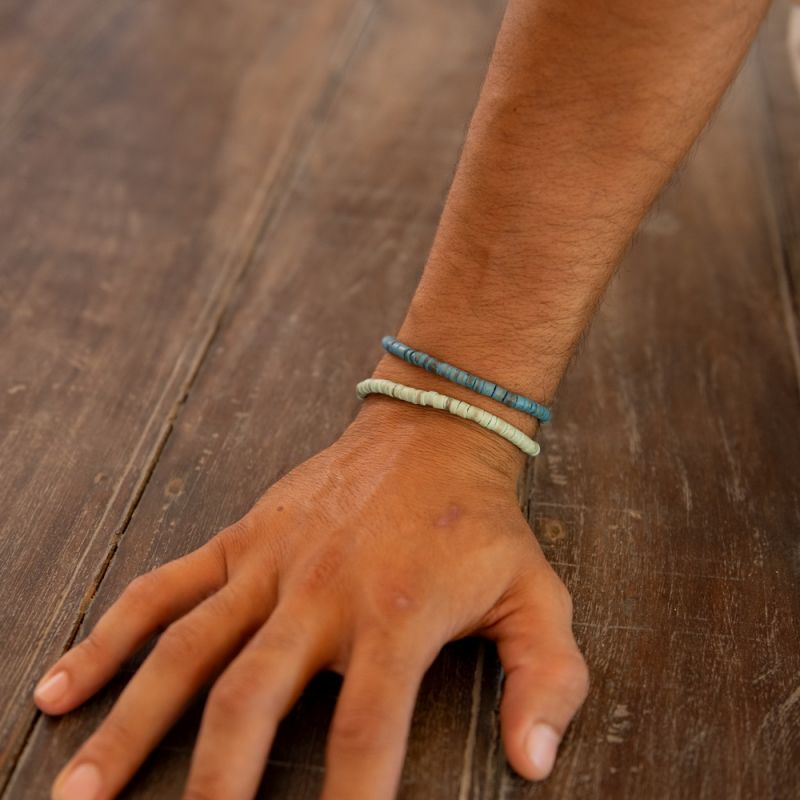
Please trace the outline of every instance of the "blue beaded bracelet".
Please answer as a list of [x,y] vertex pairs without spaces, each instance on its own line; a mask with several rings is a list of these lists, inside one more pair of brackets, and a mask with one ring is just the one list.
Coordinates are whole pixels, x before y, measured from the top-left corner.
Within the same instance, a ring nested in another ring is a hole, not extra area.
[[514,393],[497,384],[474,375],[450,364],[438,360],[430,355],[412,348],[389,335],[382,337],[382,345],[387,352],[404,360],[412,365],[420,367],[485,396],[500,402],[507,406],[528,414],[538,419],[543,423],[549,422],[551,418],[550,409],[525,396]]

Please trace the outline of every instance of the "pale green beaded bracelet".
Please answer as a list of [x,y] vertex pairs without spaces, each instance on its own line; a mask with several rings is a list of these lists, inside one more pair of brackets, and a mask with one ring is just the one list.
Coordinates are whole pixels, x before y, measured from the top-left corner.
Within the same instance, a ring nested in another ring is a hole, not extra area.
[[539,444],[513,425],[491,413],[456,398],[433,391],[410,387],[387,379],[369,378],[359,382],[356,387],[358,396],[362,399],[370,394],[382,394],[417,405],[431,407],[447,411],[462,418],[474,421],[483,427],[496,433],[516,446],[529,456],[537,456],[541,450]]

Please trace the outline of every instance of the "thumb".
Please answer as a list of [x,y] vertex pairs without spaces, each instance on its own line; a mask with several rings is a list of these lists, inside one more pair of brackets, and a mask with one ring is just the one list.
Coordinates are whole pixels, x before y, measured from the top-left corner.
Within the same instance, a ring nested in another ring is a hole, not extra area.
[[542,780],[550,774],[559,744],[570,721],[586,698],[589,683],[587,666],[574,640],[571,629],[572,609],[568,591],[554,575],[553,581],[537,579],[518,589],[510,598],[510,609],[493,627],[489,635],[495,640],[505,676],[500,712],[500,720],[503,744],[510,764],[523,777],[533,780]]

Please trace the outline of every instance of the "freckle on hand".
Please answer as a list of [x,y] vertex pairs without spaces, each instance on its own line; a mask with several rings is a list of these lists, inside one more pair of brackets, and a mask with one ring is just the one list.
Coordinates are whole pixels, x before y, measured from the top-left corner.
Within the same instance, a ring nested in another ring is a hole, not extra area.
[[451,504],[445,512],[435,520],[434,525],[436,527],[448,527],[454,525],[463,514],[463,508],[456,504]]

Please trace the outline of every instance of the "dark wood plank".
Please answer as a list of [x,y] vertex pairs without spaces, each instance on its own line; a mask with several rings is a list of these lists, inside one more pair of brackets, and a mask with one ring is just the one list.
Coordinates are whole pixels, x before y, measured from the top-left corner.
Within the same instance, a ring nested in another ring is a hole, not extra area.
[[7,776],[35,716],[30,693],[36,678],[73,638],[82,604],[89,600],[134,506],[263,223],[311,137],[371,6],[367,0],[314,1],[303,5],[253,2],[218,3],[201,1],[187,9],[173,4],[130,2],[92,45],[74,52],[67,72],[47,102],[29,102],[8,122],[0,139],[0,376],[0,505],[3,515],[0,543],[0,641],[14,643],[0,653],[0,785]]
[[[398,325],[423,265],[467,122],[486,67],[502,7],[500,2],[389,0],[379,6],[349,67],[325,123],[287,195],[283,211],[265,231],[257,255],[213,344],[104,581],[87,615],[88,626],[135,575],[196,547],[245,512],[268,484],[331,441],[351,419],[357,406],[354,387],[380,357],[380,335]],[[472,764],[483,730],[477,723],[484,647],[470,639],[449,648],[427,677],[417,709],[401,797],[418,798],[469,797]],[[338,681],[325,675],[313,684],[280,731],[263,787],[268,797],[317,797],[322,773],[324,740]],[[118,692],[123,678],[79,711],[61,720],[41,719],[10,787],[9,798],[43,794],[56,771],[98,722]],[[129,797],[178,797],[197,723],[198,702],[135,780]]]
[[530,477],[528,496],[532,524],[545,551],[574,594],[576,635],[590,665],[593,683],[589,699],[568,734],[552,778],[539,787],[520,781],[500,760],[498,797],[510,800],[525,798],[787,798],[800,796],[800,562],[797,557],[800,540],[800,400],[782,286],[782,266],[770,184],[766,181],[770,127],[759,70],[751,63],[682,174],[644,226],[592,328],[582,354],[559,392],[556,421],[543,434],[543,454]]
[[4,0],[0,9],[0,137],[5,125],[33,102],[42,103],[68,77],[73,61],[90,43],[103,34],[123,7],[124,0],[69,0]]

